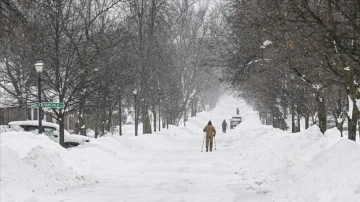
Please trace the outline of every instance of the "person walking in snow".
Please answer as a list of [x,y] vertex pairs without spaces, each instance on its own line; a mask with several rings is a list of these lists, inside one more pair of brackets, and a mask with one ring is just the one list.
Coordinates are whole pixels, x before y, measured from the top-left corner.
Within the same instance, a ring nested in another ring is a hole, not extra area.
[[238,107],[236,110],[236,113],[238,116],[240,112]]
[[222,127],[223,133],[226,133],[226,129],[228,125],[227,124],[224,118],[224,121],[222,123]]
[[212,150],[213,144],[213,138],[214,138],[216,134],[216,129],[215,131],[214,125],[213,127],[211,121],[209,121],[207,125],[204,127],[203,132],[207,133],[206,134],[206,151],[207,153],[209,148],[211,153]]

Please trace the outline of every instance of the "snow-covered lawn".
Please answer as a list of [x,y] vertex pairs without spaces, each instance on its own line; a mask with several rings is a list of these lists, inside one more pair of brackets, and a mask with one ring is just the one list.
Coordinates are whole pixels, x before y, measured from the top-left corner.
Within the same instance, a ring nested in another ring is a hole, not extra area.
[[[237,100],[227,96],[223,96],[214,111],[200,113],[186,123],[186,127],[170,127],[154,134],[133,136],[133,125],[124,126],[125,136],[111,135],[97,139],[92,139],[91,143],[67,150],[62,148],[46,137],[27,133],[6,132],[0,134],[1,150],[1,168],[0,201],[25,201],[29,202],[44,201],[112,201],[155,202],[192,201],[196,202],[261,201],[360,201],[360,150],[359,145],[342,138],[336,130],[329,130],[324,137],[316,126],[297,134],[293,134],[261,125],[257,114],[241,100]],[[216,152],[201,152],[203,137],[202,129],[210,119],[218,132],[216,136]],[[244,121],[237,128],[221,133],[221,124],[224,119],[229,120],[238,106]]]

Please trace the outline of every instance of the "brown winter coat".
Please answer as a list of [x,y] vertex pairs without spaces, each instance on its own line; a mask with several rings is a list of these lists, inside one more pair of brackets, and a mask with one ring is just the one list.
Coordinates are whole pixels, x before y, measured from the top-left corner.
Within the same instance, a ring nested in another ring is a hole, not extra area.
[[211,125],[207,124],[203,130],[203,132],[206,132],[206,150],[207,152],[209,147],[210,151],[212,151],[213,145],[213,138],[216,134],[216,132],[215,128]]
[[203,132],[206,132],[206,136],[212,137],[216,135],[216,131],[214,127],[211,125],[206,125],[204,129],[203,128]]

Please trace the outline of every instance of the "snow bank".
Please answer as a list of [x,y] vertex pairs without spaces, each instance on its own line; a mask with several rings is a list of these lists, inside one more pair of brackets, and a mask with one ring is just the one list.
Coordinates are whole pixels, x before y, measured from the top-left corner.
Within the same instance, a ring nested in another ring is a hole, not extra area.
[[289,133],[267,126],[260,126],[251,122],[245,122],[241,126],[236,129],[242,137],[238,145],[240,149],[241,163],[246,164],[238,172],[242,179],[251,183],[250,188],[257,190],[258,193],[266,193],[271,192],[275,201],[360,201],[360,164],[358,160],[360,159],[360,147],[356,143],[340,137],[340,132],[334,129],[327,131],[324,137],[317,126],[312,126],[308,130],[294,134]]
[[93,178],[84,177],[73,170],[70,166],[65,163],[64,159],[69,158],[68,151],[57,144],[44,135],[36,135],[30,132],[8,132],[1,135],[0,141],[1,167],[0,179],[1,195],[1,201],[25,201],[23,200],[37,201],[35,196],[39,193],[46,194],[56,193],[62,191],[72,188],[94,183]]
[[[142,134],[139,130],[139,136],[135,138],[133,126],[123,128],[124,136],[110,135],[95,139],[89,144],[66,150],[45,136],[26,132],[1,132],[0,137],[1,173],[0,178],[1,196],[0,201],[54,201],[43,197],[55,193],[57,201],[64,201],[66,197],[62,197],[63,191],[92,184],[96,182],[92,176],[98,176],[100,184],[108,182],[116,176],[120,179],[115,184],[126,189],[122,194],[130,192],[137,192],[126,196],[134,197],[138,195],[138,190],[148,191],[147,184],[151,188],[149,192],[154,193],[159,182],[167,182],[169,176],[161,174],[162,169],[168,169],[167,174],[174,173],[178,176],[184,176],[183,168],[187,172],[203,166],[192,152],[199,152],[204,135],[202,129],[210,119],[218,132],[217,138],[219,151],[210,154],[220,157],[226,161],[231,161],[234,166],[223,170],[218,175],[235,171],[234,181],[242,186],[248,186],[259,194],[267,194],[277,201],[360,201],[360,145],[341,137],[339,132],[335,129],[328,130],[324,136],[317,126],[312,126],[308,130],[294,134],[267,126],[261,124],[257,113],[241,100],[235,100],[224,97],[213,111],[200,113],[195,117],[190,118],[185,127],[170,126],[151,135]],[[224,119],[228,121],[235,113],[236,108],[240,108],[240,114],[244,121],[233,130],[228,130],[226,134],[221,134],[221,124]],[[168,167],[168,161],[163,162],[161,156],[166,160],[177,160],[194,164]],[[113,194],[114,187],[106,187],[103,197]],[[205,173],[194,172],[194,176],[204,176],[213,177],[213,172]],[[144,183],[144,176],[157,181]],[[171,151],[179,156],[169,156],[165,151]],[[153,157],[149,156],[154,154],[158,157],[156,162],[152,162]],[[174,194],[174,201],[179,200],[178,195]],[[215,158],[204,159],[210,163]],[[182,184],[186,189],[189,184]],[[194,183],[195,188],[204,189],[199,187]],[[133,182],[127,178],[135,178]],[[179,191],[177,186],[173,191]],[[192,162],[193,157],[197,162]],[[189,158],[189,161],[182,161]]]
[[0,134],[2,134],[8,131],[9,129],[7,125],[0,125]]

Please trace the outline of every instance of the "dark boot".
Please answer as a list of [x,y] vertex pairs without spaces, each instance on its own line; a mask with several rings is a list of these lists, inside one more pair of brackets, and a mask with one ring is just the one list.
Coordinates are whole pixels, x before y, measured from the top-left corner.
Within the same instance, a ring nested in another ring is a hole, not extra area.
[[208,148],[206,148],[206,152],[208,152]]

